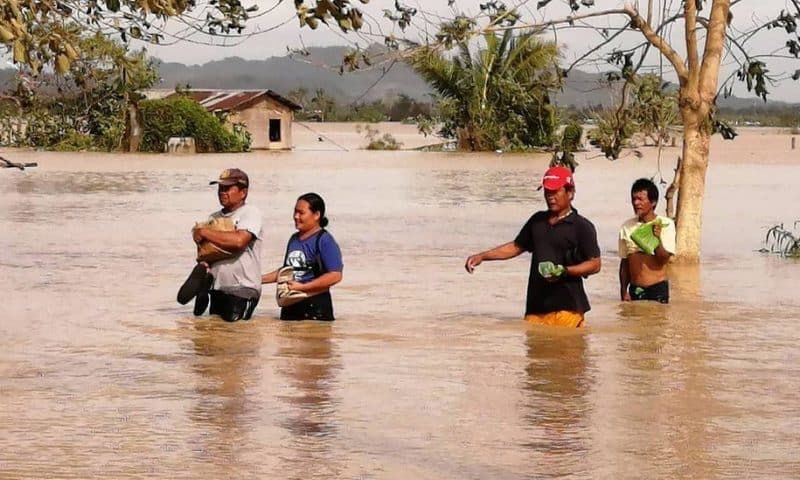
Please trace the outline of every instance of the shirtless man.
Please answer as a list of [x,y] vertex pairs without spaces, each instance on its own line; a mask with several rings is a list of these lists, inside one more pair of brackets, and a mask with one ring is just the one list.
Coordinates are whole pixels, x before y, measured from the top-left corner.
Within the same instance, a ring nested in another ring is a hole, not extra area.
[[[669,303],[669,287],[667,277],[667,264],[674,253],[676,232],[674,222],[668,217],[655,215],[655,210],[659,195],[656,185],[650,180],[643,178],[635,181],[631,189],[631,203],[636,216],[625,222],[619,230],[619,255],[621,259],[619,271],[621,301],[642,300],[653,300],[662,303]],[[653,224],[653,235],[660,240],[652,255],[644,252],[631,238],[631,233],[643,224],[658,219],[659,221]]]

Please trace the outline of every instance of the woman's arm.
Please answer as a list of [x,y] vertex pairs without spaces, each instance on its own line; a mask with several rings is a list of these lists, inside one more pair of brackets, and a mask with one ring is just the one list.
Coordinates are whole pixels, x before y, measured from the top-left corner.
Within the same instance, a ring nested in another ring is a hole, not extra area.
[[343,276],[342,272],[334,271],[332,272],[327,272],[309,282],[305,283],[294,281],[289,281],[288,284],[289,289],[292,290],[304,292],[311,296],[319,294],[329,290],[334,285],[340,282]]

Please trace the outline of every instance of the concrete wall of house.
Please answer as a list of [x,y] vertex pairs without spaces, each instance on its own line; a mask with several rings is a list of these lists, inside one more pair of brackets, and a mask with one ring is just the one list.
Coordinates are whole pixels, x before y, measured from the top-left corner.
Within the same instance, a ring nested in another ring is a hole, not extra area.
[[[233,113],[229,116],[229,121],[233,123],[240,122],[245,124],[252,137],[251,149],[292,149],[292,129],[293,111],[282,104],[271,99],[267,98],[244,110]],[[280,141],[270,143],[269,136],[269,119],[280,120]]]

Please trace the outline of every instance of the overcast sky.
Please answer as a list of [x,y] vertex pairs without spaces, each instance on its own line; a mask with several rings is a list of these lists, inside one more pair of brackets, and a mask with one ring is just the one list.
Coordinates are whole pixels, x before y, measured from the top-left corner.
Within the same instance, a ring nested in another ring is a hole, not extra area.
[[[296,48],[303,46],[342,45],[353,42],[365,47],[371,41],[383,42],[383,35],[394,32],[398,36],[404,35],[393,24],[383,18],[383,9],[393,9],[394,0],[372,0],[365,6],[354,0],[368,15],[362,35],[343,35],[340,31],[323,26],[313,31],[306,27],[301,29],[295,14],[294,2],[290,0],[243,0],[244,5],[258,4],[261,12],[270,12],[248,24],[250,31],[257,34],[235,46],[213,46],[181,42],[171,46],[147,46],[148,52],[166,61],[197,64],[232,56],[237,56],[248,59],[259,59],[285,55],[287,47]],[[431,14],[416,17],[414,26],[404,34],[417,39],[421,39],[425,29],[434,33],[441,18],[452,17],[455,12],[464,12],[470,15],[480,14],[479,4],[488,0],[455,0],[453,7],[448,7],[448,0],[408,0],[400,3]],[[790,9],[785,0],[741,0],[733,9],[735,27],[744,30],[753,25],[775,17],[781,9]],[[560,30],[557,42],[563,46],[564,63],[569,63],[582,53],[601,41],[600,35],[590,29]],[[545,9],[536,10],[536,1],[506,0],[507,6],[518,5],[525,22],[564,17],[569,11],[564,0],[554,0]],[[783,30],[769,33],[750,42],[749,54],[762,54],[778,50],[787,40]],[[770,88],[774,99],[800,102],[800,83],[789,80]],[[785,72],[789,74],[800,68],[798,60],[771,61],[769,65],[773,72]],[[615,0],[597,0],[593,11],[620,7],[625,3]],[[615,45],[629,46],[641,40],[641,34],[631,31]],[[606,70],[609,66],[602,61],[584,65],[580,68],[590,71]],[[620,19],[595,20],[595,24],[607,27],[618,26]],[[727,62],[729,66],[724,69],[724,76],[734,71],[733,62]],[[180,24],[172,20],[169,29],[177,33]],[[650,65],[655,68],[659,63],[657,57],[653,56]],[[683,34],[676,27],[673,34],[675,38]],[[670,4],[678,4],[680,0],[668,0]],[[745,91],[737,91],[738,95],[745,96]],[[681,50],[679,40],[675,49]]]

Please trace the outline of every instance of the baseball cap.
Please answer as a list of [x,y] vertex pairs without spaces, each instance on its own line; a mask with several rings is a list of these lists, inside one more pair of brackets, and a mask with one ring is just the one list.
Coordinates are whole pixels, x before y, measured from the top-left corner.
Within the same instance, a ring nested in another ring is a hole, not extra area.
[[240,185],[246,188],[249,187],[249,177],[245,172],[237,168],[230,168],[222,171],[219,176],[218,180],[210,181],[209,185],[219,184],[225,186],[236,185]]
[[573,175],[570,169],[562,166],[556,166],[548,169],[542,177],[542,186],[547,190],[557,190],[565,186],[569,186],[574,187],[575,185]]

